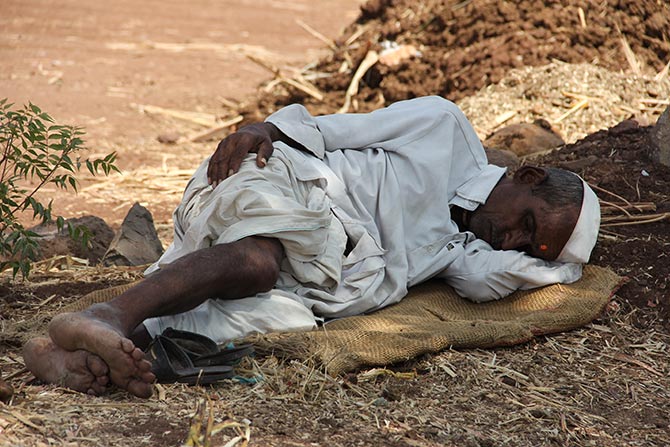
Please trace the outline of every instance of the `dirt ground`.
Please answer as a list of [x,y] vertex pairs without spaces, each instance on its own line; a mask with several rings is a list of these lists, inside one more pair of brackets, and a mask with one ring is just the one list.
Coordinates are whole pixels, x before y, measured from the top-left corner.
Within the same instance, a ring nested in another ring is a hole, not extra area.
[[[117,151],[119,166],[129,178],[137,178],[136,171],[193,169],[196,162],[212,151],[212,143],[189,146],[165,146],[155,140],[160,133],[199,131],[203,127],[187,121],[170,122],[163,117],[141,113],[138,107],[146,105],[205,113],[224,118],[230,115],[229,101],[237,103],[256,91],[258,84],[271,77],[271,72],[246,58],[249,54],[279,66],[302,67],[324,54],[323,43],[303,29],[296,21],[301,21],[326,36],[334,37],[357,16],[360,0],[265,0],[169,2],[148,1],[140,3],[124,0],[108,5],[83,3],[71,0],[40,0],[28,2],[9,0],[0,4],[0,96],[19,104],[31,101],[50,113],[57,121],[85,127],[91,157]],[[70,196],[59,210],[64,216],[94,214],[113,224],[119,224],[134,201],[133,197],[99,196],[96,189],[90,196]],[[159,221],[168,221],[175,202],[174,197],[164,200],[154,195],[152,210]],[[58,194],[57,190],[48,190],[44,196]],[[183,190],[184,182],[174,187]],[[105,192],[113,188],[116,178]]]
[[[123,174],[107,179],[84,179],[78,196],[67,196],[58,210],[67,217],[94,213],[116,227],[135,200],[151,210],[162,238],[168,243],[170,215],[192,170],[216,143],[185,141],[212,126],[193,123],[196,116],[214,125],[239,114],[249,122],[296,100],[319,114],[339,110],[357,67],[371,51],[381,52],[388,42],[414,46],[413,55],[396,65],[376,63],[363,75],[348,110],[363,111],[416,95],[437,94],[459,102],[483,138],[503,124],[545,118],[572,144],[528,161],[574,170],[596,187],[603,204],[603,229],[591,261],[628,277],[601,318],[585,328],[505,349],[448,351],[384,369],[365,370],[334,378],[322,373],[309,361],[289,362],[270,356],[245,364],[244,375],[263,378],[262,382],[201,388],[162,385],[154,398],[143,402],[118,391],[95,399],[33,382],[22,368],[19,339],[0,339],[0,368],[17,392],[9,405],[0,405],[0,445],[250,445],[273,446],[343,445],[436,446],[670,446],[670,297],[668,291],[670,226],[670,169],[654,162],[649,144],[650,127],[670,100],[670,5],[660,0],[547,0],[542,8],[534,1],[370,0],[358,15],[359,1],[264,0],[221,3],[201,2],[118,2],[105,9],[97,3],[4,1],[0,8],[0,94],[17,102],[34,101],[60,120],[85,126],[92,155],[117,150]],[[65,258],[38,265],[31,281],[0,282],[0,323],[22,321],[39,312],[55,310],[94,289],[138,279],[141,269],[85,267]],[[321,41],[294,21],[300,19],[333,42]],[[187,119],[165,115],[164,108],[189,112]],[[158,143],[158,136],[181,137],[176,144]],[[163,112],[151,112],[147,105],[163,107]]]

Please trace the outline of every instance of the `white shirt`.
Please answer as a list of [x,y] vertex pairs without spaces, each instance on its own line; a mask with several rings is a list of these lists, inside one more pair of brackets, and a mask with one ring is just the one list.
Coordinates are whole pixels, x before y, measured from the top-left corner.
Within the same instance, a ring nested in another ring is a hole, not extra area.
[[[455,104],[438,97],[425,97],[399,102],[368,114],[344,114],[313,117],[300,105],[287,106],[266,119],[286,135],[305,147],[311,154],[289,148],[279,141],[274,145],[292,164],[296,177],[302,180],[325,179],[325,192],[332,202],[331,208],[355,246],[343,266],[343,280],[335,295],[353,293],[361,295],[354,306],[320,313],[330,316],[351,315],[384,307],[403,299],[409,287],[436,276],[444,279],[462,296],[478,302],[499,299],[518,289],[528,289],[554,283],[569,283],[581,278],[581,264],[549,262],[515,251],[497,251],[470,232],[460,232],[450,213],[450,205],[457,205],[470,211],[482,204],[505,172],[504,168],[488,164],[484,150],[471,125]],[[302,290],[302,296],[318,298],[318,291]]]

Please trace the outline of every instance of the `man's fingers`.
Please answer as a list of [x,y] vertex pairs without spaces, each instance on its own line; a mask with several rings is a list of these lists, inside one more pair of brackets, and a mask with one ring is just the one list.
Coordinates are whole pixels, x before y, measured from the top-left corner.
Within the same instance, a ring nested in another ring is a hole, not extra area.
[[251,152],[257,152],[256,162],[259,167],[264,167],[273,151],[272,141],[269,136],[262,134],[254,126],[250,126],[246,131],[239,131],[223,139],[218,145],[208,165],[207,174],[208,183],[215,187],[223,180],[239,171],[240,167],[247,155]]
[[262,142],[259,146],[256,159],[257,166],[262,168],[267,165],[267,161],[273,153],[274,148],[271,141],[268,139]]
[[208,184],[215,186],[223,180],[228,176],[229,166],[227,160],[217,157],[215,160],[214,156],[210,161],[208,169]]
[[245,148],[243,149],[238,149],[232,156],[226,172],[226,176],[230,176],[239,171],[241,165],[249,151],[249,150]]

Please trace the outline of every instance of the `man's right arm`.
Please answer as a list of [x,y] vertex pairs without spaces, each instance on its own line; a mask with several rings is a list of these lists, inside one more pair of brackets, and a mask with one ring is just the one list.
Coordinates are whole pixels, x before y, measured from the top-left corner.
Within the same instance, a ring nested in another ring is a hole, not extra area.
[[553,262],[531,257],[524,253],[512,250],[494,250],[491,246],[481,239],[477,239],[466,244],[463,248],[463,253],[454,260],[447,269],[437,275],[454,288],[459,295],[475,302],[484,302],[502,299],[516,290],[527,290],[557,283],[569,284],[578,280],[582,273],[582,264]]

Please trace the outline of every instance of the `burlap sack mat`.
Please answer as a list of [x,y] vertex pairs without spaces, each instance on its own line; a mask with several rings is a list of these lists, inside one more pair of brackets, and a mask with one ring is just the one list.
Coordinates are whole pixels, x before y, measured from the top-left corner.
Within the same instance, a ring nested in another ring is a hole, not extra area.
[[259,351],[271,350],[277,353],[300,358],[313,357],[334,375],[368,366],[386,365],[427,353],[434,353],[447,348],[482,348],[508,346],[529,341],[534,336],[570,330],[589,323],[601,313],[623,279],[610,270],[594,266],[585,266],[582,279],[571,285],[558,284],[530,291],[519,291],[500,301],[482,304],[476,304],[459,297],[452,288],[441,282],[429,282],[411,289],[407,297],[399,303],[369,315],[345,318],[328,323],[320,330],[309,332],[268,334],[252,337]]
[[[533,336],[570,330],[588,323],[599,315],[623,279],[608,269],[585,265],[583,277],[572,285],[554,285],[531,291],[519,291],[500,301],[483,304],[475,304],[459,297],[452,288],[441,282],[430,282],[411,289],[407,297],[397,304],[368,315],[345,318],[331,322],[317,331],[267,334],[250,337],[259,352],[270,352],[296,358],[314,358],[333,375],[368,366],[385,365],[409,359],[425,353],[434,353],[447,348],[481,348],[512,345],[529,341]],[[108,301],[131,287],[133,283],[91,292],[73,303],[60,309],[59,312],[79,311],[94,303]],[[52,315],[44,314],[19,324],[4,334],[18,336],[23,341],[44,332]]]

